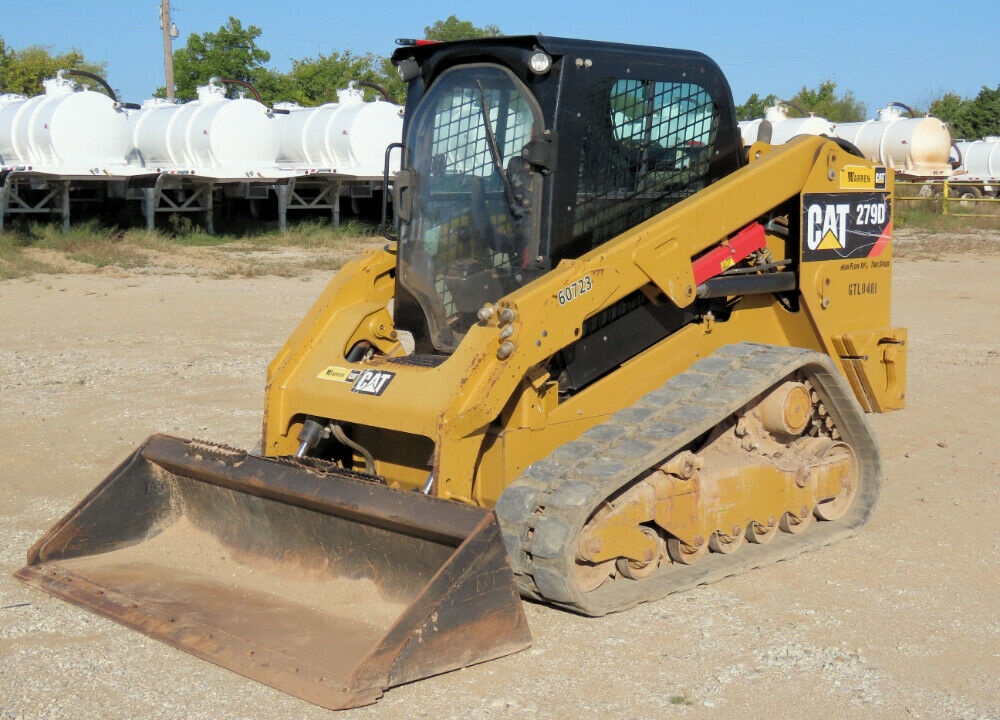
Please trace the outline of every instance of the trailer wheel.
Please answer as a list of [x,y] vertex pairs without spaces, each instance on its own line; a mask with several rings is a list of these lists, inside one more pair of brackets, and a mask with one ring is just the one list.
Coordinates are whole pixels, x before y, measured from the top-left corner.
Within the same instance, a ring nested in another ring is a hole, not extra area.
[[978,199],[982,197],[982,193],[981,189],[975,186],[952,186],[950,193],[952,197],[959,199]]
[[981,189],[975,186],[954,186],[950,188],[950,196],[959,200],[959,206],[966,209],[975,207],[977,201],[982,197],[982,193]]

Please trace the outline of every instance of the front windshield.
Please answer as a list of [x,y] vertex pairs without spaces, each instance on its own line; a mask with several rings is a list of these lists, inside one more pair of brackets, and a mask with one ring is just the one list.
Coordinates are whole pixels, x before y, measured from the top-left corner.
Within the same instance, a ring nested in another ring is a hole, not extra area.
[[451,352],[475,320],[476,312],[485,302],[494,302],[528,280],[530,263],[538,253],[538,214],[536,207],[541,189],[541,178],[522,158],[522,149],[543,127],[539,108],[524,86],[508,70],[491,64],[461,66],[444,72],[425,95],[415,112],[406,137],[407,166],[412,172],[412,206],[400,228],[399,282],[419,303],[426,318],[431,340],[437,350]]

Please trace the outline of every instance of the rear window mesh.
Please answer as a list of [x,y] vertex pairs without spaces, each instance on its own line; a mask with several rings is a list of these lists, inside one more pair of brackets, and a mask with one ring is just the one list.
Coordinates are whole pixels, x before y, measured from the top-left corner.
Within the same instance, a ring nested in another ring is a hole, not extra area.
[[587,123],[582,148],[574,222],[574,238],[590,247],[597,246],[698,191],[706,185],[717,128],[717,112],[709,92],[696,84],[629,80],[611,80],[600,89],[602,97],[589,104],[599,114]]

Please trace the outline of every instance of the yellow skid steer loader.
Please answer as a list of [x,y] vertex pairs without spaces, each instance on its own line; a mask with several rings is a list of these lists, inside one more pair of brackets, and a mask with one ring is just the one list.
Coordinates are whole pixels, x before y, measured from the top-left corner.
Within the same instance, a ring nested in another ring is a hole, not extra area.
[[715,63],[694,52],[530,36],[400,46],[392,59],[408,87],[401,167],[393,182],[394,233],[387,246],[343,267],[268,367],[261,456],[203,441],[152,436],[31,549],[19,579],[223,666],[328,708],[372,703],[388,687],[517,651],[531,643],[519,595],[591,616],[614,612],[835,541],[856,531],[870,515],[880,488],[880,453],[864,414],[903,407],[905,386],[906,330],[890,327],[892,172],[866,161],[849,144],[806,136],[779,147],[741,145],[729,87]]

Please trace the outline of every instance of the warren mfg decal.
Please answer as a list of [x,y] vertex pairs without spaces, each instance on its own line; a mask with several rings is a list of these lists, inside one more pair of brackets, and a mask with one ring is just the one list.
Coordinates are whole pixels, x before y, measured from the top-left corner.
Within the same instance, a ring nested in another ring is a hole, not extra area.
[[346,368],[335,366],[329,366],[316,376],[320,379],[344,382],[353,382],[360,375],[360,371],[356,370],[349,370]]
[[885,167],[848,165],[842,168],[840,175],[840,188],[845,189],[867,189],[884,190],[886,186],[887,171]]
[[888,193],[873,192],[869,193],[839,193],[807,194],[803,196],[802,218],[803,238],[802,261],[819,261],[840,259],[876,257],[881,254],[890,240],[891,232],[891,207]]

